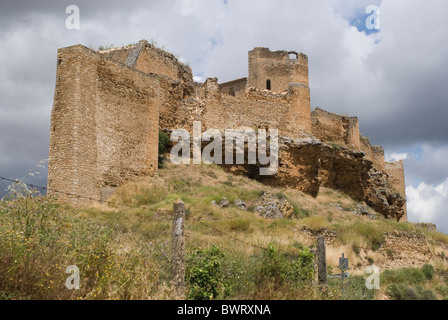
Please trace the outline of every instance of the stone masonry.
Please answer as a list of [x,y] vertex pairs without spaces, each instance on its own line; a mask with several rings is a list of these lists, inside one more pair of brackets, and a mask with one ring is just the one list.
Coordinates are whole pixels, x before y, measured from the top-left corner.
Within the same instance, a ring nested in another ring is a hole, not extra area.
[[[58,49],[56,84],[51,123],[50,152],[48,180],[48,192],[63,202],[79,205],[88,205],[100,200],[112,190],[141,176],[152,176],[157,173],[158,149],[158,130],[186,129],[191,132],[193,121],[201,121],[203,129],[278,129],[283,141],[291,141],[286,152],[280,152],[280,164],[283,168],[278,175],[265,179],[266,183],[300,189],[313,195],[317,194],[320,185],[334,186],[375,208],[381,202],[379,211],[397,220],[404,216],[405,205],[404,172],[403,163],[384,163],[384,150],[379,146],[371,146],[369,140],[360,135],[358,118],[333,114],[318,108],[311,113],[307,55],[293,51],[271,51],[267,48],[255,48],[249,52],[249,77],[219,84],[217,78],[209,78],[203,83],[194,82],[191,68],[179,62],[175,56],[156,47],[144,40],[134,45],[96,52],[81,45]],[[328,146],[341,149],[337,157],[328,151]],[[356,181],[357,192],[344,184]],[[345,179],[349,170],[351,179]]]

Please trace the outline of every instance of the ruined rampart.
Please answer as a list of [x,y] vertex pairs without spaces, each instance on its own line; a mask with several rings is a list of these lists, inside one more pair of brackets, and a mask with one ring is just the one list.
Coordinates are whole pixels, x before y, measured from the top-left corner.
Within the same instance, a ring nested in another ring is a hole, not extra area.
[[[126,66],[110,60],[83,46],[79,45],[58,50],[57,78],[51,122],[50,151],[48,179],[48,192],[61,200],[73,203],[86,202],[84,198],[100,199],[102,188],[107,186],[116,187],[143,175],[151,176],[157,171],[157,150],[159,122],[159,90],[161,81],[159,77],[137,72]],[[79,199],[76,195],[82,195],[84,199]]]

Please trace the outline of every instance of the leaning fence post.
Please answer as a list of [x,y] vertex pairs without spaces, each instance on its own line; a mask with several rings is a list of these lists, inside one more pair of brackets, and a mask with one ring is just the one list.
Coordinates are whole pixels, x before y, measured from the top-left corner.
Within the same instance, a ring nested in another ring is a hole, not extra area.
[[172,238],[172,266],[171,264],[172,272],[172,280],[175,287],[177,293],[184,296],[185,282],[185,240],[184,225],[186,209],[185,210],[185,205],[180,199],[173,203],[173,215]]
[[320,236],[318,237],[317,238],[317,243],[318,265],[318,283],[325,288],[327,284],[327,274],[326,261],[325,240],[325,236]]

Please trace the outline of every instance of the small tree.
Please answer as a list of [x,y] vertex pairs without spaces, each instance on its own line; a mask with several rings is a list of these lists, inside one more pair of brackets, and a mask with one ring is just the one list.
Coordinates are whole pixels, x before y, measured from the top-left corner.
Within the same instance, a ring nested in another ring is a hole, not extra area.
[[187,260],[186,280],[188,287],[187,298],[199,300],[210,300],[228,296],[229,292],[229,285],[225,282],[222,271],[222,260],[225,256],[217,246],[213,246],[209,249],[195,250]]

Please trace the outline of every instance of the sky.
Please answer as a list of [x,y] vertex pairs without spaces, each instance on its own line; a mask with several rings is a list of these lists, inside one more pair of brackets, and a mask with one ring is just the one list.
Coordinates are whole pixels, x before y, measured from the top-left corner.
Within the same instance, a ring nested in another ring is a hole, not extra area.
[[[120,46],[138,42],[143,39],[155,42],[190,65],[197,80],[203,81],[208,77],[217,77],[222,82],[248,76],[248,51],[257,46],[278,50],[299,51],[308,55],[312,109],[319,107],[331,112],[359,117],[361,134],[370,138],[371,143],[385,147],[387,160],[404,159],[408,214],[410,222],[435,222],[440,230],[448,234],[447,210],[448,206],[448,74],[448,1],[444,0],[320,0],[167,0],[91,1],[1,0],[0,5],[0,176],[16,179],[27,177],[25,181],[46,186],[46,168],[35,166],[48,157],[50,119],[55,83],[57,48],[80,44],[96,49],[100,46]],[[66,21],[70,14],[65,12],[68,5],[77,5],[80,11],[80,29],[67,29]],[[365,9],[373,4],[379,7],[379,18],[375,21]],[[368,23],[379,21],[378,30],[367,28]],[[0,190],[8,184],[0,181]],[[27,174],[37,172],[34,177]]]

